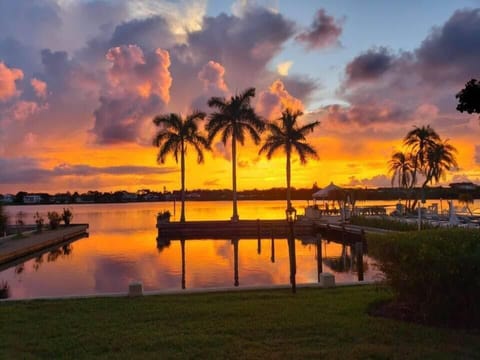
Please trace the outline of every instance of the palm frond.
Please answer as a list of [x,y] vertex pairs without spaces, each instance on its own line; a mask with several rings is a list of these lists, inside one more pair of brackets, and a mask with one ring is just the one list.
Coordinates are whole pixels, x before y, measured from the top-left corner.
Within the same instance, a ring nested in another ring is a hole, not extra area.
[[315,149],[306,143],[296,142],[292,144],[293,146],[296,150],[299,156],[300,160],[302,164],[306,164],[308,156],[315,159],[318,159],[318,155]]

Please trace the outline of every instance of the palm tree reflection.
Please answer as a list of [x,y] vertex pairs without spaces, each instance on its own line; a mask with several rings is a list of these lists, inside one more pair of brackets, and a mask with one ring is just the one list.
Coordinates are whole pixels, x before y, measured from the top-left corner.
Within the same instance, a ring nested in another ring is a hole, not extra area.
[[239,286],[239,280],[238,261],[238,257],[239,243],[239,239],[237,238],[232,239],[232,241],[234,248],[234,286],[237,287]]

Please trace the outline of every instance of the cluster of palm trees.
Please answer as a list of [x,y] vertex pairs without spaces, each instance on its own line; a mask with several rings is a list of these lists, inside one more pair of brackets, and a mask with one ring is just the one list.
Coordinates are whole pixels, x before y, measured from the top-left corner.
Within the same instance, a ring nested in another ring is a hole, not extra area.
[[180,222],[185,222],[185,158],[188,146],[193,147],[197,154],[198,164],[204,161],[203,151],[211,149],[212,142],[219,136],[225,146],[231,138],[233,207],[231,221],[238,221],[236,170],[237,150],[237,143],[243,145],[248,135],[257,145],[262,141],[260,136],[265,130],[269,132],[264,143],[260,149],[259,154],[265,153],[269,160],[277,150],[283,150],[286,155],[287,201],[287,209],[291,209],[291,157],[294,151],[298,153],[301,163],[305,164],[309,157],[318,158],[315,149],[306,142],[306,135],[311,132],[320,124],[316,121],[300,127],[297,120],[303,113],[288,109],[284,110],[277,123],[273,122],[269,123],[256,114],[251,105],[251,100],[255,95],[255,88],[250,88],[229,98],[213,97],[208,100],[208,106],[216,110],[208,116],[208,122],[205,127],[207,135],[201,134],[198,126],[198,122],[207,118],[205,112],[194,112],[184,118],[180,115],[172,113],[157,116],[152,120],[159,129],[154,139],[154,145],[160,148],[157,159],[159,163],[165,163],[167,156],[171,154],[177,163],[180,156],[181,174],[181,211]]
[[411,211],[415,208],[418,201],[418,196],[412,202],[411,194],[419,179],[419,175],[423,175],[423,182],[421,186],[422,195],[428,183],[438,183],[440,179],[445,177],[446,172],[457,167],[455,154],[457,151],[455,147],[448,143],[448,140],[442,140],[436,131],[429,125],[426,126],[416,127],[407,133],[403,140],[403,144],[407,151],[405,152],[400,151],[393,154],[389,164],[389,171],[392,176],[392,186],[396,183],[399,188],[405,189],[407,193],[406,202],[406,207],[407,211]]

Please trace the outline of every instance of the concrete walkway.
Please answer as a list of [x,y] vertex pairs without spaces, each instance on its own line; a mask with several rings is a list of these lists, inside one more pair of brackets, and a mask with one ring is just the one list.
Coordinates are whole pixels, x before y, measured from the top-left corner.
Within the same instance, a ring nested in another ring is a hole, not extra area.
[[66,227],[60,227],[54,230],[45,230],[41,233],[29,232],[31,233],[26,233],[21,237],[15,236],[11,236],[0,238],[0,265],[4,264],[51,246],[67,241],[73,238],[87,234],[88,224],[80,224]]

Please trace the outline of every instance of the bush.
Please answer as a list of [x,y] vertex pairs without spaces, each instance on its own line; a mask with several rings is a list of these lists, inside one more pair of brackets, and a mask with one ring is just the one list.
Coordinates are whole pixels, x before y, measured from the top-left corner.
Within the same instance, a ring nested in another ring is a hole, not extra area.
[[171,214],[167,209],[166,211],[160,212],[158,214],[158,218],[157,216],[158,221],[167,222],[169,222],[171,215]]
[[3,235],[6,231],[7,226],[8,222],[8,217],[6,213],[5,213],[2,205],[0,203],[0,236],[4,236]]
[[59,226],[61,219],[60,215],[56,212],[55,211],[51,212],[48,212],[48,214],[47,216],[49,220],[49,224],[51,229],[55,229]]
[[34,214],[34,218],[36,225],[36,230],[37,232],[41,232],[43,228],[44,220],[44,219],[41,214],[38,213],[40,212],[36,212],[35,216]]
[[10,297],[10,289],[7,281],[3,281],[1,282],[0,283],[0,299],[6,299]]
[[70,223],[73,217],[73,213],[67,207],[66,209],[64,208],[62,213],[61,218],[64,222],[66,226],[70,225]]
[[478,326],[480,319],[480,265],[480,234],[479,230],[457,229],[437,229],[418,232],[399,233],[384,235],[368,235],[369,254],[377,260],[380,269],[385,275],[386,280],[396,294],[396,300],[409,306],[416,312],[419,318],[428,322],[466,326]]

